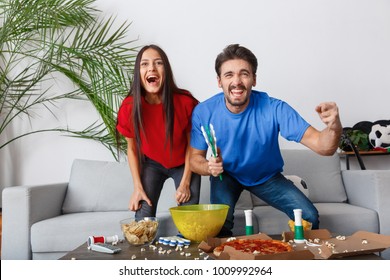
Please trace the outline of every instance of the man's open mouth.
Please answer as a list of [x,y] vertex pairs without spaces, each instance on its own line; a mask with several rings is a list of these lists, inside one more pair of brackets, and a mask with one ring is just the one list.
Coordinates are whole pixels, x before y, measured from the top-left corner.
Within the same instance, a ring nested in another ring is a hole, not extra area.
[[232,95],[236,97],[240,97],[244,92],[247,89],[243,86],[233,86],[235,87],[230,87],[229,90]]
[[243,90],[232,90],[231,93],[233,96],[241,96],[243,94]]

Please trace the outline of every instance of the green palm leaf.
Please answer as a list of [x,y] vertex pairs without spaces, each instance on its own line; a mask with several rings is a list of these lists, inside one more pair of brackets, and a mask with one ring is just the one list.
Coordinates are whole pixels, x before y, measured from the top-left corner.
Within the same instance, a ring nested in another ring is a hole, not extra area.
[[[130,24],[125,22],[117,26],[116,19],[112,16],[105,19],[100,11],[93,7],[95,0],[0,0],[0,135],[18,117],[33,117],[33,112],[42,106],[54,114],[51,108],[66,99],[79,99],[83,102],[91,102],[99,115],[99,119],[82,131],[76,131],[69,128],[50,128],[37,131],[27,131],[4,143],[0,142],[0,149],[21,137],[44,131],[57,131],[73,136],[98,141],[111,151],[115,159],[118,159],[115,128],[116,122],[116,113],[122,100],[130,87],[135,58],[138,47],[131,47],[136,40],[127,40]],[[50,90],[60,75],[73,83],[74,89],[69,92],[53,94]],[[121,138],[118,152],[124,152],[126,148],[125,141]]]

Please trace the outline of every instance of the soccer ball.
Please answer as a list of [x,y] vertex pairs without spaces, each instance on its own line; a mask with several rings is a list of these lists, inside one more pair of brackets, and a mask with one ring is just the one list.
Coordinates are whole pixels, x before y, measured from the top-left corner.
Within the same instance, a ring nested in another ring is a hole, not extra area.
[[390,120],[382,120],[374,122],[368,137],[369,137],[369,141],[371,145],[375,148],[390,148]]

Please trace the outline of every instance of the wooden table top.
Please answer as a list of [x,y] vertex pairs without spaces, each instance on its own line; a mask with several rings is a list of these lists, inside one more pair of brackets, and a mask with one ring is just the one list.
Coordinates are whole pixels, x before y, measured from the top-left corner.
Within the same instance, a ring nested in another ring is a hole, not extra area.
[[[167,245],[158,244],[153,246],[146,245],[144,246],[133,246],[126,242],[128,241],[118,242],[116,246],[122,248],[121,252],[114,254],[96,252],[88,249],[87,242],[81,245],[61,258],[59,260],[205,260],[210,259],[207,254],[198,249],[199,243],[193,242],[189,247],[183,247],[181,251]],[[372,253],[340,258],[338,260],[382,260],[381,256]]]
[[88,249],[87,242],[81,245],[61,258],[59,260],[73,260],[71,259],[80,260],[146,260],[184,260],[207,259],[208,256],[200,250],[198,248],[199,243],[193,242],[187,247],[183,246],[181,250],[176,250],[176,247],[172,247],[168,245],[159,244],[151,246],[147,245],[139,246],[132,246],[126,241],[117,243],[116,247],[123,249],[118,253],[112,254],[97,252]]

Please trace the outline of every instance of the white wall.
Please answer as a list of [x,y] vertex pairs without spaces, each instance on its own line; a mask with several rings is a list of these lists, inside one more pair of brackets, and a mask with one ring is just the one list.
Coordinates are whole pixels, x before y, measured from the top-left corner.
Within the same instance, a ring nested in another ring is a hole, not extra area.
[[[381,119],[390,119],[390,1],[384,0],[218,0],[209,1],[156,0],[143,1],[135,0],[97,0],[97,7],[108,15],[117,15],[118,24],[126,20],[132,22],[129,39],[139,38],[138,45],[153,43],[160,45],[168,54],[179,86],[189,89],[201,102],[218,91],[214,69],[215,56],[229,43],[239,43],[249,48],[257,55],[259,62],[257,89],[267,91],[270,95],[287,101],[294,107],[311,123],[319,129],[323,127],[313,108],[320,102],[333,100],[338,103],[344,127],[349,126],[363,120],[373,121]],[[104,147],[90,141],[70,138],[51,133],[32,136],[20,140],[0,151],[0,186],[47,183],[67,180],[73,158],[82,158],[114,160]],[[60,104],[56,112],[58,119],[48,116],[46,111],[35,112],[39,115],[29,122],[23,121],[8,131],[9,136],[31,126],[35,129],[60,126],[66,124],[80,129],[91,123],[97,116],[93,109],[84,103],[74,102]],[[389,157],[381,157],[378,161],[369,160],[373,168],[390,168]],[[282,148],[302,147],[282,140]]]

